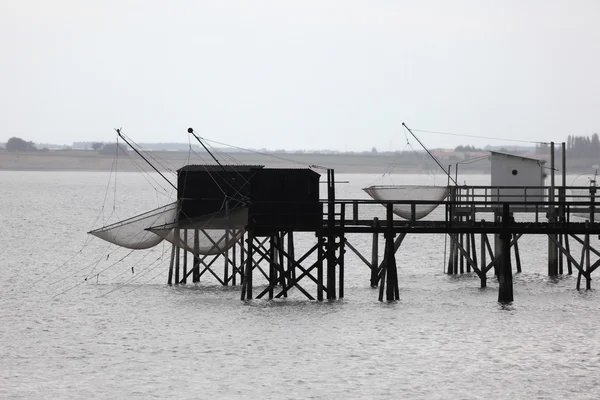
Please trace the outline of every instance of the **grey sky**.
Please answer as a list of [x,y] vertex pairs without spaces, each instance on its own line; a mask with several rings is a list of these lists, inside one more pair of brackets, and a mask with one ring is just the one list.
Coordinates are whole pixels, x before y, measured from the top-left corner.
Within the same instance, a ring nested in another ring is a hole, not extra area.
[[[236,0],[226,1],[0,0],[0,77],[0,142],[14,135],[37,142],[68,143],[91,140],[114,141],[114,127],[120,127],[137,142],[188,142],[187,127],[192,125],[201,136],[242,147],[259,148],[365,150],[374,146],[381,150],[407,148],[401,122],[418,129],[534,141],[564,141],[568,134],[589,135],[599,130],[600,92],[600,1],[420,1]],[[429,147],[490,143],[502,145],[511,143],[419,133],[419,138]]]

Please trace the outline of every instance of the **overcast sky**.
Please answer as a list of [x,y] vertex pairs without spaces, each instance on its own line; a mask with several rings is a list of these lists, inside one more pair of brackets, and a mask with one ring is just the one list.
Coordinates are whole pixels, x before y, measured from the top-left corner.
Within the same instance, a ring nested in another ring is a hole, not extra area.
[[600,1],[515,1],[287,0],[175,0],[169,1],[147,0],[0,0],[0,83],[0,142],[14,136],[37,142],[69,144],[75,141],[115,141],[114,128],[120,127],[137,142],[188,142],[188,125],[207,138],[242,147],[275,149],[408,150],[401,122],[415,129],[504,138],[508,141],[484,140],[419,132],[418,137],[429,147],[450,147],[460,144],[518,144],[513,140],[562,142],[570,134],[587,136],[600,130]]

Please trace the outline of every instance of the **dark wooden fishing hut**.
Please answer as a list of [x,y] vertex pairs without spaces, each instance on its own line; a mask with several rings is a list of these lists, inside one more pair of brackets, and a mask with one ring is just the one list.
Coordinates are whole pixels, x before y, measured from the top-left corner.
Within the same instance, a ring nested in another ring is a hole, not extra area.
[[[227,285],[230,281],[235,285],[238,274],[242,284],[242,299],[253,299],[253,274],[257,269],[268,280],[268,287],[255,297],[260,298],[269,293],[269,298],[287,296],[287,291],[293,287],[297,288],[310,298],[313,298],[298,282],[303,278],[313,278],[318,287],[319,278],[314,278],[310,272],[315,267],[322,276],[322,266],[316,264],[308,268],[302,267],[302,261],[318,249],[318,245],[299,258],[295,259],[293,232],[318,232],[322,226],[322,206],[319,199],[319,183],[320,175],[311,169],[267,168],[261,165],[189,165],[178,170],[178,196],[181,206],[178,219],[182,224],[213,215],[221,215],[238,210],[244,210],[244,222],[245,240],[240,240],[239,261],[235,255],[236,244],[232,249],[234,255],[224,254],[225,264],[222,279],[212,268],[215,259],[208,263],[196,255],[192,272],[194,283],[207,271],[215,276],[222,284]],[[273,292],[279,287],[280,293]]]

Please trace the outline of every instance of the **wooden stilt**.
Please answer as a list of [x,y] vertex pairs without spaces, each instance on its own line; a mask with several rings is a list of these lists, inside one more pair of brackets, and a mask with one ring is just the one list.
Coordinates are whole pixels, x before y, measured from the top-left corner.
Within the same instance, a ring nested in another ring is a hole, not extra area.
[[247,244],[248,242],[247,253],[246,267],[245,280],[245,285],[246,299],[252,299],[252,286],[253,282],[252,282],[254,262],[253,258],[254,240],[254,234],[251,229],[248,233]]
[[[459,254],[458,253],[460,265],[460,273],[461,275],[464,274],[464,258],[462,254],[463,253]],[[459,234],[459,246],[462,248],[464,248],[464,234],[460,233],[462,234]]]
[[[569,236],[570,235],[566,234],[564,236],[566,254],[570,254],[570,247],[569,240]],[[572,275],[573,271],[572,270],[572,262],[570,258],[568,256],[567,259],[567,271],[568,275]]]
[[278,250],[279,258],[280,279],[279,283],[282,289],[281,293],[283,297],[287,298],[287,288],[291,280],[290,275],[289,277],[290,272],[289,265],[290,260],[288,258],[288,267],[287,269],[284,267],[286,254],[285,253],[284,246],[285,232],[281,232],[277,237],[278,241],[277,243],[276,250]]
[[512,235],[514,239],[513,240],[513,245],[515,258],[516,264],[516,269],[517,273],[521,273],[522,272],[521,265],[520,254],[518,244],[518,237],[515,233],[515,235]]
[[287,236],[287,251],[289,255],[288,260],[288,271],[290,279],[294,281],[296,280],[296,271],[295,266],[293,260],[295,259],[294,238],[293,231],[289,230]]
[[586,278],[586,290],[590,290],[591,288],[591,277],[590,272],[591,274],[590,267],[590,243],[589,234],[585,234],[586,250],[586,273],[587,271]]
[[[459,270],[459,253],[458,246],[457,242],[454,242],[453,253],[453,275],[457,275]],[[458,234],[454,234],[455,239],[459,238],[458,237]]]
[[584,239],[583,244],[583,246],[581,252],[580,268],[578,268],[578,273],[576,287],[577,290],[580,290],[580,288],[582,273],[581,268],[583,268],[586,257],[586,244]]
[[[563,271],[564,257],[563,253],[559,249],[558,267],[558,271],[559,275],[563,275]],[[563,239],[564,235],[559,233],[558,237],[559,243],[559,248],[563,247]],[[563,217],[562,216],[561,220],[565,218]]]
[[174,262],[175,256],[175,245],[172,245],[171,256],[170,260],[170,264],[168,276],[168,285],[172,285],[173,271]]
[[475,235],[476,234],[472,233],[468,236],[470,236],[471,246],[472,258],[476,265],[477,265],[477,259],[476,242]]
[[[236,252],[237,246],[237,240],[232,247],[232,258],[231,256],[232,264],[232,273],[233,271],[232,278],[232,285],[236,287],[236,278],[238,273],[237,256]],[[236,230],[235,234],[237,238],[237,236],[238,232]]]
[[269,292],[268,290],[269,295],[269,299],[273,299],[274,294],[273,291],[274,286],[277,284],[277,276],[275,268],[275,239],[273,235],[270,237],[269,248]]
[[318,249],[317,272],[317,300],[322,302],[323,298],[323,274],[324,238],[319,236],[318,240],[319,244]]
[[239,267],[240,275],[240,282],[242,285],[245,281],[245,255],[244,246],[246,235],[245,231],[241,236],[240,239],[239,243],[240,249],[240,269]]
[[509,204],[504,203],[503,206],[502,222],[503,226],[503,232],[497,236],[497,240],[500,244],[497,249],[501,251],[501,266],[499,269],[500,275],[498,276],[499,286],[499,293],[498,302],[503,303],[509,303],[513,301],[513,284],[511,263],[510,250],[510,244],[511,234],[509,230]]
[[[344,297],[344,267],[345,249],[345,245],[346,241],[342,228],[342,233],[340,234],[339,241],[340,239],[339,248],[339,256],[337,262],[339,266],[339,297],[340,299]],[[345,224],[345,204],[342,204],[340,219],[341,223],[341,227],[343,228]]]
[[[284,256],[283,251],[278,250],[279,248],[283,250],[283,246],[285,233],[283,231],[278,233],[276,237],[277,241],[276,249],[278,257],[277,259],[279,268],[278,267],[279,275],[279,280],[278,284],[283,287],[285,287],[287,283],[287,279],[286,272],[284,266]],[[287,291],[284,295],[284,297],[287,297]]]
[[385,284],[386,280],[387,270],[385,256],[384,257],[384,264],[382,270],[381,268],[380,281],[381,283],[379,289],[379,295],[378,299],[380,302],[383,301]]
[[[379,236],[378,232],[373,232],[372,245],[371,270],[371,280],[370,278],[371,287],[377,287],[379,283],[378,278],[379,280],[379,273],[378,268],[379,264],[378,259],[378,248]],[[378,228],[379,226],[379,221],[376,216],[373,220],[373,227]]]
[[[184,249],[183,260],[183,275],[180,283],[185,284],[187,283],[187,270],[188,264],[187,266],[188,259],[188,255],[187,257],[188,251]],[[188,235],[188,231],[186,228],[184,231],[184,242],[187,246]]]
[[179,284],[180,263],[180,247],[177,246],[176,248],[175,263],[175,283],[176,285]]
[[[224,259],[224,276],[223,283],[224,281],[224,286],[228,286],[229,270],[229,249],[228,249],[223,253]],[[226,228],[225,233],[225,246],[229,242],[230,230]]]
[[[494,258],[500,257],[503,253],[502,254],[502,249],[503,243],[500,237],[502,235],[498,234],[497,233],[494,237],[494,252],[495,256]],[[494,272],[497,279],[500,275],[500,273],[501,263],[496,263],[494,266]],[[495,215],[495,222],[497,223],[501,223],[501,215],[497,212]]]
[[396,263],[395,256],[395,250],[396,252],[393,228],[393,204],[389,203],[387,207],[385,242],[384,264],[382,269],[381,284],[379,295],[379,301],[383,300],[384,285],[385,286],[386,300],[389,301],[394,301],[399,299],[399,294]]
[[195,283],[199,282],[200,278],[200,262],[199,253],[200,249],[199,242],[199,229],[195,229],[194,232],[194,259],[192,279],[193,283]]
[[387,271],[386,290],[386,300],[391,301],[395,300],[395,292],[394,287],[397,283],[396,278],[394,273],[396,269],[395,256],[390,248],[393,248],[393,237],[387,237],[386,240],[386,267]]
[[[554,241],[549,238],[548,243],[548,276],[553,277],[558,276],[558,256],[557,247]],[[556,234],[548,234],[554,239],[556,239]]]
[[336,265],[335,254],[336,248],[335,240],[335,236],[331,235],[327,236],[326,246],[327,276],[327,299],[336,299],[336,273],[335,269]]
[[[470,256],[472,256],[471,249],[471,245],[470,236],[469,234],[465,234],[466,246],[467,254]],[[466,266],[466,272],[469,273],[471,272],[471,267],[469,263],[467,263]]]
[[[487,284],[487,270],[486,265],[487,267],[486,260],[486,244],[487,238],[485,233],[482,233],[481,236],[480,248],[481,258],[481,269],[480,269],[482,273],[480,276],[481,284],[481,288],[486,288]],[[482,223],[484,222],[483,220]]]
[[451,276],[454,272],[454,242],[452,239],[452,235],[454,234],[448,234],[448,236],[446,236],[450,238],[450,244],[449,248],[448,261],[446,273]]

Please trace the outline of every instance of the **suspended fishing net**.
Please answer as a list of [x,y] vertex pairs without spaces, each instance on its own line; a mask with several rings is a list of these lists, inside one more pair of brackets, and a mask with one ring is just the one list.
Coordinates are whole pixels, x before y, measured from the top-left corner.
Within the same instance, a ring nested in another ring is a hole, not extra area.
[[[448,187],[436,186],[412,186],[382,185],[376,185],[362,189],[375,200],[382,201],[443,201],[447,196],[449,191]],[[420,204],[415,206],[415,219],[419,219],[423,218],[432,212],[439,204]],[[411,204],[395,204],[392,211],[397,215],[405,219],[411,219]]]
[[205,215],[197,218],[189,219],[185,218],[173,223],[150,227],[147,231],[151,232],[177,246],[196,255],[214,255],[223,253],[233,246],[243,236],[248,220],[248,211],[246,207],[239,207],[232,210],[223,210],[218,212]]
[[161,242],[163,238],[147,230],[147,228],[157,225],[162,225],[172,223],[176,220],[177,212],[177,202],[175,202],[150,211],[89,232],[87,233],[119,246],[131,249],[147,249],[155,246]]
[[152,231],[162,238],[179,247],[196,255],[213,255],[222,254],[240,240],[244,233],[244,229],[233,229],[229,230],[217,229],[183,229],[176,228],[169,230],[164,230],[160,229],[156,230],[152,229]]

